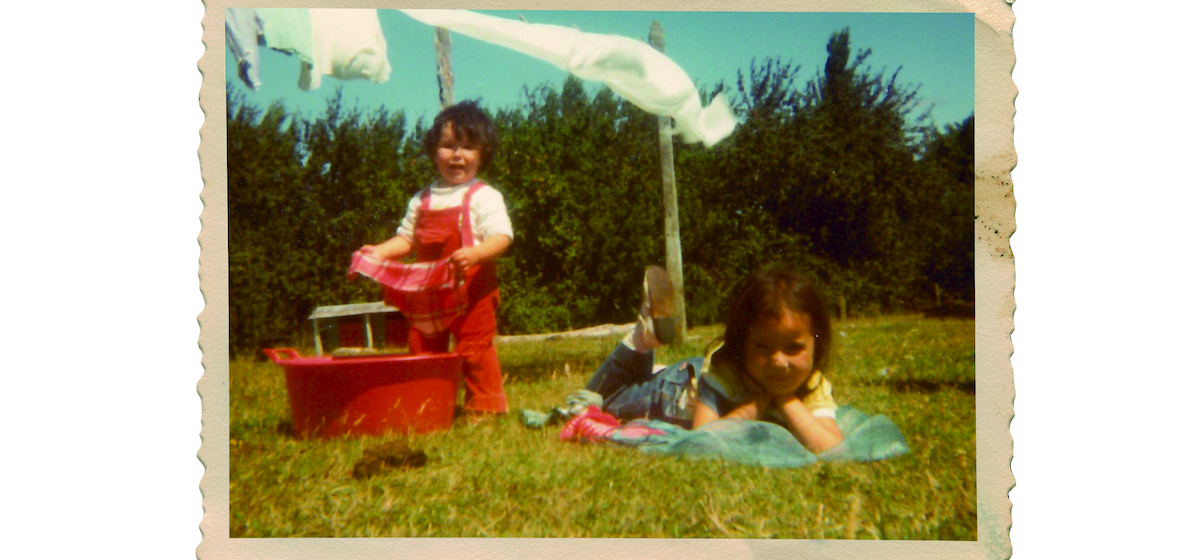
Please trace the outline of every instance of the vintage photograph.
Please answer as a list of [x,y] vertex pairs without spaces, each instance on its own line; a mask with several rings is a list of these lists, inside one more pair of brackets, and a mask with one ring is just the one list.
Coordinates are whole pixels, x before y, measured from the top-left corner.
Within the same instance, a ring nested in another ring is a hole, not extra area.
[[212,0],[118,7],[79,2],[60,13],[14,3],[8,38],[14,103],[5,120],[6,341],[7,556],[242,559],[609,560],[1185,558],[1200,487],[1186,453],[1200,371],[1191,351],[1200,304],[1188,245],[1200,196],[1189,168],[1199,116],[1171,78],[1187,76],[1193,4],[1170,2],[1162,9],[1012,0],[550,1],[450,4],[361,0]]
[[[221,386],[205,398],[206,536],[199,557],[271,549],[277,537],[401,538],[371,540],[372,550],[402,550],[412,538],[641,538],[783,541],[924,541],[971,557],[1001,557],[1008,548],[1011,278],[997,292],[980,291],[981,274],[1011,275],[1011,190],[1005,171],[984,177],[979,165],[1003,168],[1011,151],[1011,113],[980,106],[979,34],[994,34],[973,12],[426,10],[392,8],[208,7],[205,36],[220,39],[224,85],[205,73],[207,111],[203,150],[207,240],[202,281],[209,303],[200,321],[207,379]],[[980,416],[980,406],[1008,398],[1007,408]],[[329,539],[314,545],[326,553],[340,550]]]

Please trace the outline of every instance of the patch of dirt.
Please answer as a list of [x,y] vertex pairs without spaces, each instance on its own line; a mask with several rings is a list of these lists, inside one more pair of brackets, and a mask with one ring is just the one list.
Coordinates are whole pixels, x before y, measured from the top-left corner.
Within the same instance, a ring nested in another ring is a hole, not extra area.
[[410,448],[404,441],[391,441],[364,451],[363,456],[354,466],[352,474],[353,478],[358,479],[368,478],[377,474],[388,468],[412,468],[425,466],[428,458],[424,451]]

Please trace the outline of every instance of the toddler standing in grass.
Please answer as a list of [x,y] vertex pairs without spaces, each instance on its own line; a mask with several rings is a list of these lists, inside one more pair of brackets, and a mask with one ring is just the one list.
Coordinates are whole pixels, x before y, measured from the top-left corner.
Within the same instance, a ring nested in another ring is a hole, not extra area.
[[720,418],[763,420],[780,424],[811,452],[818,453],[838,445],[844,438],[834,419],[837,405],[832,396],[832,386],[821,370],[828,362],[831,338],[831,322],[825,301],[812,281],[787,268],[771,268],[747,277],[735,292],[728,314],[723,338],[710,345],[705,357],[688,359],[655,372],[653,350],[664,342],[660,337],[672,336],[673,294],[665,269],[651,265],[645,273],[642,304],[633,331],[618,344],[589,381],[582,396],[602,402],[602,410],[622,420],[645,418],[666,421],[695,429]]
[[[497,147],[497,140],[493,123],[474,102],[466,101],[447,108],[438,115],[424,138],[424,150],[437,167],[441,178],[413,197],[395,236],[379,245],[364,245],[359,251],[383,259],[398,259],[415,252],[418,263],[448,259],[466,283],[467,307],[464,315],[453,320],[445,331],[432,336],[410,327],[409,346],[413,353],[449,351],[450,336],[455,338],[455,351],[464,358],[465,411],[482,413],[505,413],[507,406],[499,363],[493,341],[496,330],[496,310],[500,302],[495,261],[511,243],[513,231],[503,197],[496,189],[477,179],[477,174],[487,168]],[[392,295],[385,286],[385,302]]]

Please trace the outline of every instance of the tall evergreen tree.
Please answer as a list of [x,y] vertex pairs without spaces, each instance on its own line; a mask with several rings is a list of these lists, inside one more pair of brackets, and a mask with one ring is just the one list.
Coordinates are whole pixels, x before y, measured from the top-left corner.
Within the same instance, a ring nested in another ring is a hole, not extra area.
[[926,251],[918,226],[925,196],[915,173],[916,142],[925,128],[928,114],[914,114],[920,102],[916,89],[899,83],[900,68],[889,74],[864,67],[871,49],[850,56],[850,32],[846,28],[832,35],[827,44],[828,57],[822,74],[809,84],[805,96],[803,145],[795,157],[798,179],[782,215],[781,228],[804,234],[812,243],[814,253],[841,271],[838,290],[853,300],[876,303],[887,307],[909,305],[912,286],[919,281],[919,266]]

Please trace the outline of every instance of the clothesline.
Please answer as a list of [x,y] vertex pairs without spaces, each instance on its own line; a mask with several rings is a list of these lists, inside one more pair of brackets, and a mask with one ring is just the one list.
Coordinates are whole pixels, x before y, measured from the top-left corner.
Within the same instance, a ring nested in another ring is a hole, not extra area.
[[[480,14],[465,10],[398,10],[418,21],[517,51],[559,67],[584,80],[603,82],[619,95],[649,113],[675,118],[676,131],[687,142],[701,142],[710,147],[731,134],[737,122],[724,95],[719,92],[705,108],[693,82],[673,60],[644,42],[622,36],[597,34],[555,25],[529,23]],[[298,56],[301,62],[299,88],[306,90],[318,88],[322,75],[332,75],[341,79],[367,79],[379,83],[386,82],[392,69],[387,61],[386,44],[376,10],[227,8],[226,13],[226,40],[239,65],[239,76],[252,90],[260,87],[258,45]]]

